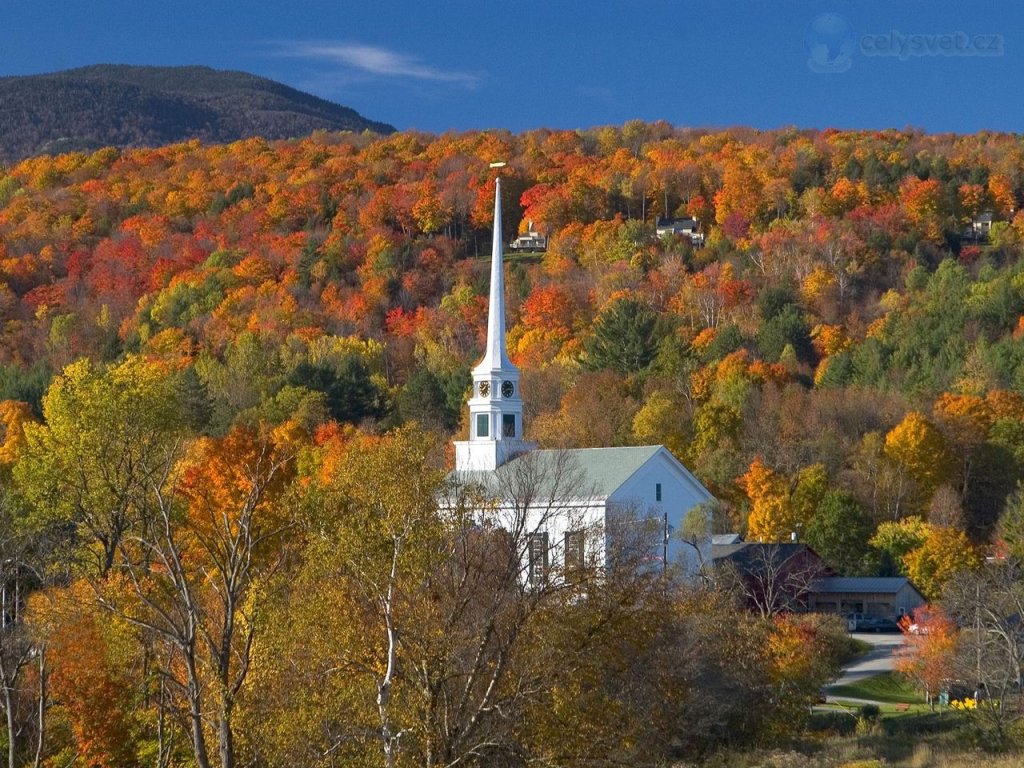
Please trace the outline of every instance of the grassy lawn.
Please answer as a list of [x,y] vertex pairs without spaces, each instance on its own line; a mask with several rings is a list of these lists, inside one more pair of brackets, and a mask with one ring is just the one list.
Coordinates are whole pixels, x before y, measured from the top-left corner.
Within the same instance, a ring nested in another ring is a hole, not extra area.
[[[504,261],[509,264],[539,264],[543,260],[544,252],[532,252],[508,251],[503,254]],[[486,254],[486,258],[490,259],[490,254]]]
[[923,696],[902,676],[892,672],[885,672],[865,678],[853,684],[828,687],[827,692],[830,696],[869,700],[886,703],[925,704]]

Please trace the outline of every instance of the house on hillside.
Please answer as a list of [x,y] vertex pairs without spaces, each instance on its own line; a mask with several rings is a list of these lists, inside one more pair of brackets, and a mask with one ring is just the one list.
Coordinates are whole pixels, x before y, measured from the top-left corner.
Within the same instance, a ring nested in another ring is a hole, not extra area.
[[972,229],[979,238],[987,238],[991,230],[992,225],[994,221],[994,215],[992,211],[986,211],[972,218]]
[[547,243],[547,238],[534,230],[533,223],[531,220],[528,224],[528,232],[519,236],[509,244],[509,248],[516,251],[535,252],[541,252],[546,251]]
[[987,241],[989,237],[993,223],[996,222],[993,211],[986,211],[973,216],[970,225],[961,235],[964,239],[976,242]]
[[[474,507],[482,522],[505,531],[524,545],[524,580],[538,582],[548,578],[549,570],[565,574],[582,562],[608,568],[627,551],[646,567],[678,570],[691,574],[711,558],[709,492],[664,446],[600,447],[566,450],[540,450],[524,439],[523,406],[519,370],[510,360],[506,350],[499,178],[496,187],[486,354],[472,372],[473,390],[468,402],[470,438],[455,442],[455,467],[449,478],[458,492],[475,494]],[[686,518],[693,513],[697,515],[697,524]]]
[[677,236],[687,236],[694,247],[702,247],[704,243],[704,235],[699,230],[699,222],[696,218],[690,217],[677,218],[659,217],[656,222],[656,233],[658,237],[663,238]]

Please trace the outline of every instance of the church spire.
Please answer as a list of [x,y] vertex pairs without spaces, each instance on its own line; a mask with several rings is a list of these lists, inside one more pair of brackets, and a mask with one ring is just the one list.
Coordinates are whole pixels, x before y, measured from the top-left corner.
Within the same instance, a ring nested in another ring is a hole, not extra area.
[[519,389],[520,374],[509,358],[506,349],[503,265],[502,261],[501,192],[500,179],[496,179],[490,279],[487,344],[483,358],[473,369],[473,392],[468,402],[470,421],[469,441],[456,441],[456,469],[460,471],[493,470],[514,456],[533,447],[523,440],[523,404]]
[[506,344],[503,269],[503,254],[501,196],[501,178],[497,178],[495,184],[495,199],[491,263],[489,304],[486,351],[484,357],[473,372],[481,372],[515,369],[507,354]]

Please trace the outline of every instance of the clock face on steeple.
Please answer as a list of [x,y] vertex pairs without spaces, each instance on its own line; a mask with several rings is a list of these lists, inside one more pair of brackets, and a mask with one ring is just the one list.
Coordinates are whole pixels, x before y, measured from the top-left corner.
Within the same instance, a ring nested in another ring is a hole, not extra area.
[[501,388],[501,392],[503,397],[507,398],[511,398],[515,391],[514,387],[513,382],[507,380],[502,383]]
[[481,381],[478,385],[478,391],[481,397],[486,397],[490,394],[490,383],[487,381]]

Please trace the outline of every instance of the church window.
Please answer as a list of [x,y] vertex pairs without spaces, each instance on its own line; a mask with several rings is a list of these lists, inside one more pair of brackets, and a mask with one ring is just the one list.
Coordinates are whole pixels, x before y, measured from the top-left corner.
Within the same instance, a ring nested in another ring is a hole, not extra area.
[[530,584],[537,586],[542,584],[546,576],[548,561],[548,534],[544,532],[530,534],[528,542],[528,579]]
[[585,532],[581,530],[566,531],[564,545],[564,560],[566,580],[571,581],[579,577],[585,561]]
[[503,437],[510,438],[516,438],[516,420],[514,414],[503,414],[502,421],[502,431]]
[[661,503],[662,499],[662,484],[657,482],[655,489],[656,501]]
[[476,431],[477,437],[489,437],[489,414],[478,414],[476,421]]

